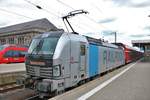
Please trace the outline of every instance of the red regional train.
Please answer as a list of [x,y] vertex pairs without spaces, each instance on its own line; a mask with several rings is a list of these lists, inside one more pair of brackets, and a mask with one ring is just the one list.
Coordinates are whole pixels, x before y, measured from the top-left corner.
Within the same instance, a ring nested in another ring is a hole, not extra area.
[[25,60],[25,55],[28,49],[28,47],[23,46],[19,46],[11,44],[4,44],[6,45],[1,45],[0,48],[0,63],[15,63],[24,62]]
[[124,51],[125,58],[125,62],[126,64],[137,60],[141,58],[143,56],[143,52],[137,50],[132,47],[129,46],[122,43],[113,43],[113,44],[123,47]]

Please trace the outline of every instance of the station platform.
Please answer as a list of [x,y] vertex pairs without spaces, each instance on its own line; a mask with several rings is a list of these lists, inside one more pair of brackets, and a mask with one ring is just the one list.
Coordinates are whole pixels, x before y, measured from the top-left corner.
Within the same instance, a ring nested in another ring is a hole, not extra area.
[[0,74],[10,73],[15,72],[25,71],[25,64],[23,63],[14,63],[10,64],[0,64]]
[[48,100],[150,100],[150,94],[149,96],[150,90],[150,78],[149,80],[150,72],[150,61],[146,60],[140,60],[142,61],[131,63],[129,64],[116,70],[105,75],[87,83],[78,87],[74,89],[57,96],[50,99]]
[[11,64],[0,64],[0,85],[2,85],[9,84],[14,82],[15,83],[17,78],[22,75],[25,74],[25,69],[26,71],[25,67],[25,64],[23,63],[13,63]]

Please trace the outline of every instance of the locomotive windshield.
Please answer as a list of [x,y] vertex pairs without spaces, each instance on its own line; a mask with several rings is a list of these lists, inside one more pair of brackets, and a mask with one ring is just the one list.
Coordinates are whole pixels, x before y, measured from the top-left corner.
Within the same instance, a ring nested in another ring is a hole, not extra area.
[[40,39],[42,38],[33,39],[30,45],[28,52],[30,54],[48,54],[53,55],[54,51],[55,51],[56,45],[58,41],[58,38],[56,37],[47,37],[49,38],[44,38]]

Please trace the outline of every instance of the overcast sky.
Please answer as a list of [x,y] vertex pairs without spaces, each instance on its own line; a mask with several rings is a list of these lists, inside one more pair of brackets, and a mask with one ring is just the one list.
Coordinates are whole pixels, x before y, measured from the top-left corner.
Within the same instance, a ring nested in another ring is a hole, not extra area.
[[[120,42],[127,43],[125,44],[131,45],[131,40],[134,40],[139,39],[137,40],[146,39],[150,39],[150,17],[147,16],[150,14],[150,0],[27,0],[0,0],[0,27],[3,27],[15,24],[29,21],[42,18],[46,18],[59,28],[62,28],[66,30],[63,24],[61,17],[65,15],[69,12],[74,10],[83,9],[89,12],[89,14],[85,15],[80,15],[76,16],[73,18],[69,19],[76,32],[93,37],[98,38],[104,38],[104,39],[109,41],[110,42],[114,42],[114,36],[112,32],[116,31],[118,36],[117,41]],[[37,5],[42,6],[43,10],[38,9],[33,5]]]

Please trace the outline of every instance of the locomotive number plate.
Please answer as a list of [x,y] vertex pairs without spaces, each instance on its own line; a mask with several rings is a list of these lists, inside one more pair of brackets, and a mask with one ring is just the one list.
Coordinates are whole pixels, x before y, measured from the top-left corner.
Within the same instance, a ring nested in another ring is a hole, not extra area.
[[33,65],[40,65],[44,66],[46,64],[44,62],[32,61],[30,61],[30,64]]

